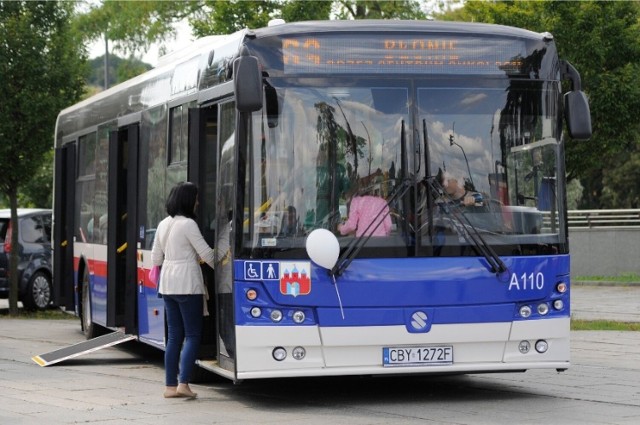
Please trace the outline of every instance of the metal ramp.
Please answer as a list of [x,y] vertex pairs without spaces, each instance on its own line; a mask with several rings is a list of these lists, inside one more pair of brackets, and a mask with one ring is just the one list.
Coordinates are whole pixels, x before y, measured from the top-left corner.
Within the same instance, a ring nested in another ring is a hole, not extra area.
[[44,367],[70,359],[108,347],[132,340],[137,338],[135,335],[126,334],[122,332],[117,331],[60,349],[40,355],[32,357],[32,360],[42,367]]

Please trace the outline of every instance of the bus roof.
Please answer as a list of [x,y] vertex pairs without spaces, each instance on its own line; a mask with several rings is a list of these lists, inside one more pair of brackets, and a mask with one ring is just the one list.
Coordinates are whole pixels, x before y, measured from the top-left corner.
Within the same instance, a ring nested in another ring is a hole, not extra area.
[[494,24],[423,20],[334,20],[330,21],[308,21],[287,23],[254,30],[250,32],[258,38],[286,34],[297,34],[331,32],[379,32],[381,27],[384,26],[385,31],[410,32],[422,31],[474,35],[490,35],[506,37],[514,37],[538,40],[551,37],[548,33],[540,33],[518,28]]

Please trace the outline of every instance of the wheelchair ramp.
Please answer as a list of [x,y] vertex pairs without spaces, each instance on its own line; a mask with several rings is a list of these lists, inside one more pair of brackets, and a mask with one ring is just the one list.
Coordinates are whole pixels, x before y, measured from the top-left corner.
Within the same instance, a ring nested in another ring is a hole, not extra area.
[[60,349],[40,355],[32,357],[32,360],[42,367],[44,367],[70,359],[108,347],[112,346],[135,339],[136,336],[123,333],[124,332],[114,332],[85,341]]

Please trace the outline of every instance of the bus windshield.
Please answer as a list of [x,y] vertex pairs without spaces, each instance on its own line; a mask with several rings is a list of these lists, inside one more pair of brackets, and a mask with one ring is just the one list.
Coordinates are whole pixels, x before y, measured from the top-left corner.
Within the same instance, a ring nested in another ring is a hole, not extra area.
[[[438,81],[430,80],[342,79],[342,85],[328,79],[271,78],[265,90],[265,108],[252,116],[246,191],[244,198],[244,246],[254,257],[285,258],[302,256],[306,236],[314,229],[325,228],[335,233],[344,248],[355,237],[371,235],[358,255],[369,257],[478,255],[469,233],[471,228],[500,253],[529,255],[542,253],[561,245],[556,179],[559,162],[559,88],[553,83],[473,79]],[[391,199],[395,189],[408,180],[410,184],[400,197]]]

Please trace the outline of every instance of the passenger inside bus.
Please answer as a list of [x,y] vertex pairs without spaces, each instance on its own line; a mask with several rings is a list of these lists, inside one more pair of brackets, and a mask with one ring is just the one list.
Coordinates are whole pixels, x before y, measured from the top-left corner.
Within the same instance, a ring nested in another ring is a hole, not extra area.
[[365,191],[352,197],[350,204],[348,217],[345,222],[338,225],[338,230],[343,236],[354,232],[357,237],[364,236],[389,236],[392,224],[387,203],[376,190],[373,194],[369,194]]
[[444,194],[438,202],[445,203],[453,202],[457,203],[461,206],[483,206],[484,200],[482,194],[473,190],[468,190],[462,180],[458,177],[453,175],[448,172],[444,172],[442,175],[442,179],[441,183],[444,190]]
[[300,233],[301,227],[297,216],[296,207],[289,205],[283,215],[279,235],[283,237],[292,236],[296,236]]

